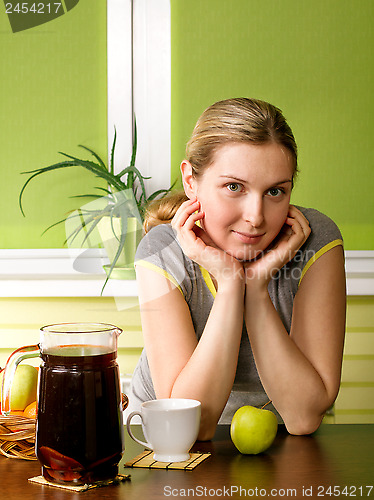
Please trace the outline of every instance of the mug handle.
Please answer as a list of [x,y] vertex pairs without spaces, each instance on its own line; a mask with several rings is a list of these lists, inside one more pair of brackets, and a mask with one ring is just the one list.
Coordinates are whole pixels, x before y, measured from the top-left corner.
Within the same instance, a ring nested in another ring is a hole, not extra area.
[[126,425],[127,431],[131,438],[136,442],[151,450],[153,450],[153,449],[149,443],[141,441],[134,436],[130,427],[130,423],[132,418],[136,415],[140,416],[141,420],[142,418],[142,417],[141,413],[137,411],[132,411],[134,412],[130,413],[127,419]]

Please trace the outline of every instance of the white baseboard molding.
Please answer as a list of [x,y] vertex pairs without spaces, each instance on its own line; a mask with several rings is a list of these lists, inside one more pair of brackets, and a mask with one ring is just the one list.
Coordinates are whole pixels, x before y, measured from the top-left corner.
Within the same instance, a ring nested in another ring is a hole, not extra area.
[[[99,297],[106,277],[102,266],[107,262],[104,251],[99,249],[26,249],[0,250],[0,297]],[[346,251],[347,292],[349,296],[369,296],[374,295],[374,251]],[[137,292],[136,280],[118,280],[110,279],[104,290],[103,296],[120,297],[137,297]]]

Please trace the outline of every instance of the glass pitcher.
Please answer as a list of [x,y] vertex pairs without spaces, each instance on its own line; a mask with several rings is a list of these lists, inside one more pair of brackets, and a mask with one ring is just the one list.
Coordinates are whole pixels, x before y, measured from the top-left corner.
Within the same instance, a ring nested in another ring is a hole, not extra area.
[[38,396],[38,407],[36,431],[36,455],[42,466],[42,474],[46,480],[66,484],[84,484],[115,477],[118,472],[118,465],[124,449],[123,442],[122,397],[120,387],[119,368],[116,361],[117,353],[117,339],[122,330],[110,324],[92,323],[72,323],[51,325],[41,328],[40,344],[19,349],[12,354],[6,364],[3,381],[2,413],[6,415],[10,410],[10,392],[12,380],[18,364],[24,359],[38,356],[42,358],[39,375]]

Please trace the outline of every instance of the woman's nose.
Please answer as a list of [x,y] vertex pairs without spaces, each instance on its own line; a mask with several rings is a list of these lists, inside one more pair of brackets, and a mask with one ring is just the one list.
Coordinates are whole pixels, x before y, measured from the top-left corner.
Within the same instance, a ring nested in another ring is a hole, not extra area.
[[262,196],[253,196],[246,200],[243,210],[243,218],[248,222],[254,227],[258,227],[261,226],[264,220],[263,207],[263,203]]

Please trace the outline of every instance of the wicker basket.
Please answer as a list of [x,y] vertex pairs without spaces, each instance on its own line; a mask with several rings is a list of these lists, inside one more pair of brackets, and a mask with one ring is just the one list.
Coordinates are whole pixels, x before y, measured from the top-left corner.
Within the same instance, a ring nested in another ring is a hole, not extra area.
[[35,449],[35,439],[36,419],[32,419],[21,416],[10,415],[8,416],[2,416],[0,413],[0,453],[9,458],[16,458],[30,460],[36,460]]

